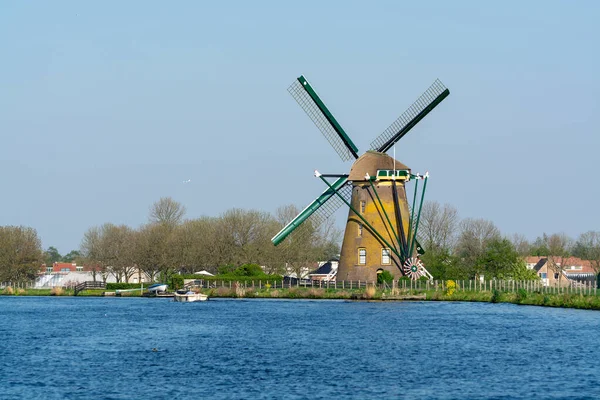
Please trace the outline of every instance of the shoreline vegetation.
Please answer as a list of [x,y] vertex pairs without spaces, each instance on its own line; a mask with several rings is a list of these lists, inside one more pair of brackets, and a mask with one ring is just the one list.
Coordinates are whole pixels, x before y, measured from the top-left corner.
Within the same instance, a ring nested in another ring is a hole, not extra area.
[[[305,287],[301,285],[283,287],[267,283],[225,282],[219,287],[192,289],[213,298],[308,299],[319,299],[373,301],[448,301],[500,303],[594,310],[600,310],[600,298],[597,288],[587,287],[572,288],[542,287],[524,284],[521,288],[518,282],[489,282],[485,285],[473,285],[474,281],[436,281],[434,282],[419,282],[409,288],[407,281],[406,286],[391,287],[387,285],[366,284],[350,287],[314,286]],[[9,286],[0,290],[0,295],[7,296],[74,296],[74,290],[69,288],[36,289],[28,288],[14,288]],[[106,289],[90,289],[79,293],[78,296],[91,297],[100,297],[105,296]],[[117,297],[143,297],[142,290],[134,291],[117,292]]]

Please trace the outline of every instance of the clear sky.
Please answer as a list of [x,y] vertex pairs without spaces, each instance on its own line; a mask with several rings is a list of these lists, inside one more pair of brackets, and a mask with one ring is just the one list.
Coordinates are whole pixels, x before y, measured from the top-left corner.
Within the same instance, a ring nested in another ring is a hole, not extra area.
[[522,233],[532,240],[543,232],[564,232],[574,237],[587,230],[600,230],[600,195],[598,154],[600,147],[600,1],[427,1],[306,1],[300,2],[266,1],[73,1],[6,1],[0,3],[0,225],[24,225],[36,228],[45,247],[54,246],[63,254],[78,247],[86,229],[107,222],[137,227],[147,221],[149,207],[161,197],[170,196],[187,206],[187,217],[216,216],[233,207],[271,212],[289,202],[303,207],[325,189],[322,182],[312,176],[314,168],[327,173],[346,173],[352,164],[342,162],[286,90],[296,77],[304,73],[362,152],[438,77],[452,94],[396,146],[396,158],[420,172],[430,171],[427,198],[456,206],[461,217],[489,218],[506,234]]

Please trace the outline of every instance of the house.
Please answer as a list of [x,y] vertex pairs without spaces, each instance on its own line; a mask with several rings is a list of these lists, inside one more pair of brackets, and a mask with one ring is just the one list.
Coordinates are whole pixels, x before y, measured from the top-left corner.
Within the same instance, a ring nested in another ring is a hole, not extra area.
[[315,281],[329,282],[333,282],[336,280],[337,270],[338,272],[339,261],[335,260],[331,260],[326,262],[320,262],[319,267],[308,275],[309,279]]
[[53,274],[60,273],[65,274],[71,272],[80,272],[84,271],[84,267],[75,265],[77,263],[71,263],[55,262],[51,265],[47,266],[46,264],[42,264],[41,268],[40,273]]
[[525,259],[528,269],[535,270],[545,286],[567,286],[579,283],[595,282],[597,274],[592,267],[590,261],[581,259],[574,257],[563,258],[559,257],[549,258],[551,257],[530,256]]

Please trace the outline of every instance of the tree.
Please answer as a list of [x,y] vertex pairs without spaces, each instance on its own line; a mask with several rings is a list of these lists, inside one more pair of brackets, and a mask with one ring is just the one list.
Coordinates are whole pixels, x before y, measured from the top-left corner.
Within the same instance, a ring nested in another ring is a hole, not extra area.
[[75,262],[82,257],[81,253],[79,251],[75,250],[71,250],[71,251],[62,257],[62,261],[65,262],[70,263]]
[[570,249],[572,245],[572,240],[564,232],[559,234],[553,234],[549,236],[544,234],[545,239],[546,239],[544,244],[547,249],[548,264],[553,271],[558,274],[559,286],[561,285],[562,278],[566,267],[565,262],[570,255]]
[[530,249],[529,254],[533,256],[538,256],[539,257],[548,255],[548,251],[547,244],[548,238],[546,234],[544,233],[541,237],[537,237],[536,239],[530,247]]
[[29,227],[17,226],[2,226],[0,229],[0,281],[24,282],[32,280],[36,277],[43,259],[43,255],[40,240],[35,229]]
[[527,270],[526,264],[509,239],[495,238],[486,243],[485,250],[478,260],[479,268],[488,278],[524,280],[538,279],[534,270]]
[[132,253],[133,231],[128,226],[124,225],[119,226],[108,223],[101,226],[100,245],[100,253],[102,258],[102,262],[107,266],[107,271],[113,273],[117,282],[128,282],[135,270]]
[[170,226],[162,224],[148,224],[140,228],[135,236],[133,250],[132,260],[149,279],[153,281],[161,274],[167,278],[173,272],[175,264],[169,262],[168,257],[169,252],[168,248],[173,230]]
[[428,201],[424,203],[420,218],[419,235],[421,243],[428,252],[434,252],[446,250],[450,250],[455,246],[458,221],[458,212],[455,207],[445,203],[443,207],[436,201]]
[[573,249],[573,254],[576,256],[590,261],[590,263],[596,274],[600,274],[600,231],[589,231],[580,235]]
[[97,275],[103,273],[105,266],[101,259],[100,246],[101,235],[99,227],[90,227],[84,234],[80,247],[80,252],[83,258],[84,266],[87,266],[91,271],[93,280],[96,281]]
[[531,250],[531,246],[529,242],[524,235],[516,233],[510,238],[514,247],[517,252],[521,257],[525,257],[529,255]]
[[173,264],[178,266],[181,272],[192,273],[202,269],[215,273],[218,267],[227,256],[227,249],[220,244],[217,236],[220,222],[219,218],[207,217],[202,217],[194,220],[188,220],[175,228],[171,236],[168,248],[169,258]]
[[[335,222],[332,217],[318,225],[310,218],[305,221],[279,245],[275,249],[273,246],[273,259],[275,264],[286,273],[291,273],[295,275],[299,278],[304,278],[309,271],[316,266],[317,262],[331,259],[339,254],[339,241],[341,236],[341,232],[335,228]],[[299,210],[295,205],[288,205],[277,209],[275,218],[277,222],[275,233],[282,228],[298,214]]]
[[433,279],[438,279],[443,280],[452,279],[459,280],[471,278],[470,273],[464,265],[465,264],[460,263],[459,259],[446,249],[442,249],[434,251],[428,251],[420,257],[426,268],[433,277]]
[[468,218],[460,222],[460,233],[457,245],[457,254],[465,268],[469,273],[469,278],[482,274],[481,265],[478,261],[485,253],[487,245],[493,240],[500,239],[500,230],[490,221],[482,219],[472,219]]
[[44,261],[46,265],[51,266],[56,262],[60,262],[62,259],[62,257],[56,248],[52,246],[50,246],[44,253]]
[[185,206],[169,197],[163,197],[152,205],[150,209],[149,218],[150,222],[153,223],[164,224],[173,227],[181,223],[186,212]]

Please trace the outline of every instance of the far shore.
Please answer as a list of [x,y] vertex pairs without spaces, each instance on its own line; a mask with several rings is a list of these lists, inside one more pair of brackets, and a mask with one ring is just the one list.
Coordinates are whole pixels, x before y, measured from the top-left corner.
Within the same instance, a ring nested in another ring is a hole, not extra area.
[[[233,298],[304,299],[320,299],[370,301],[455,301],[501,303],[596,310],[600,310],[600,299],[595,290],[589,293],[577,292],[552,293],[528,292],[522,289],[515,291],[483,290],[479,291],[459,290],[435,290],[381,289],[374,286],[357,289],[309,288],[298,287],[284,288],[228,288],[224,287],[209,289],[197,289],[197,291],[205,294],[212,298]],[[6,288],[0,292],[1,296],[74,296],[73,289],[10,289]],[[139,291],[131,291],[118,293],[95,289],[80,292],[77,297],[103,297],[109,294],[113,297],[149,297]]]

